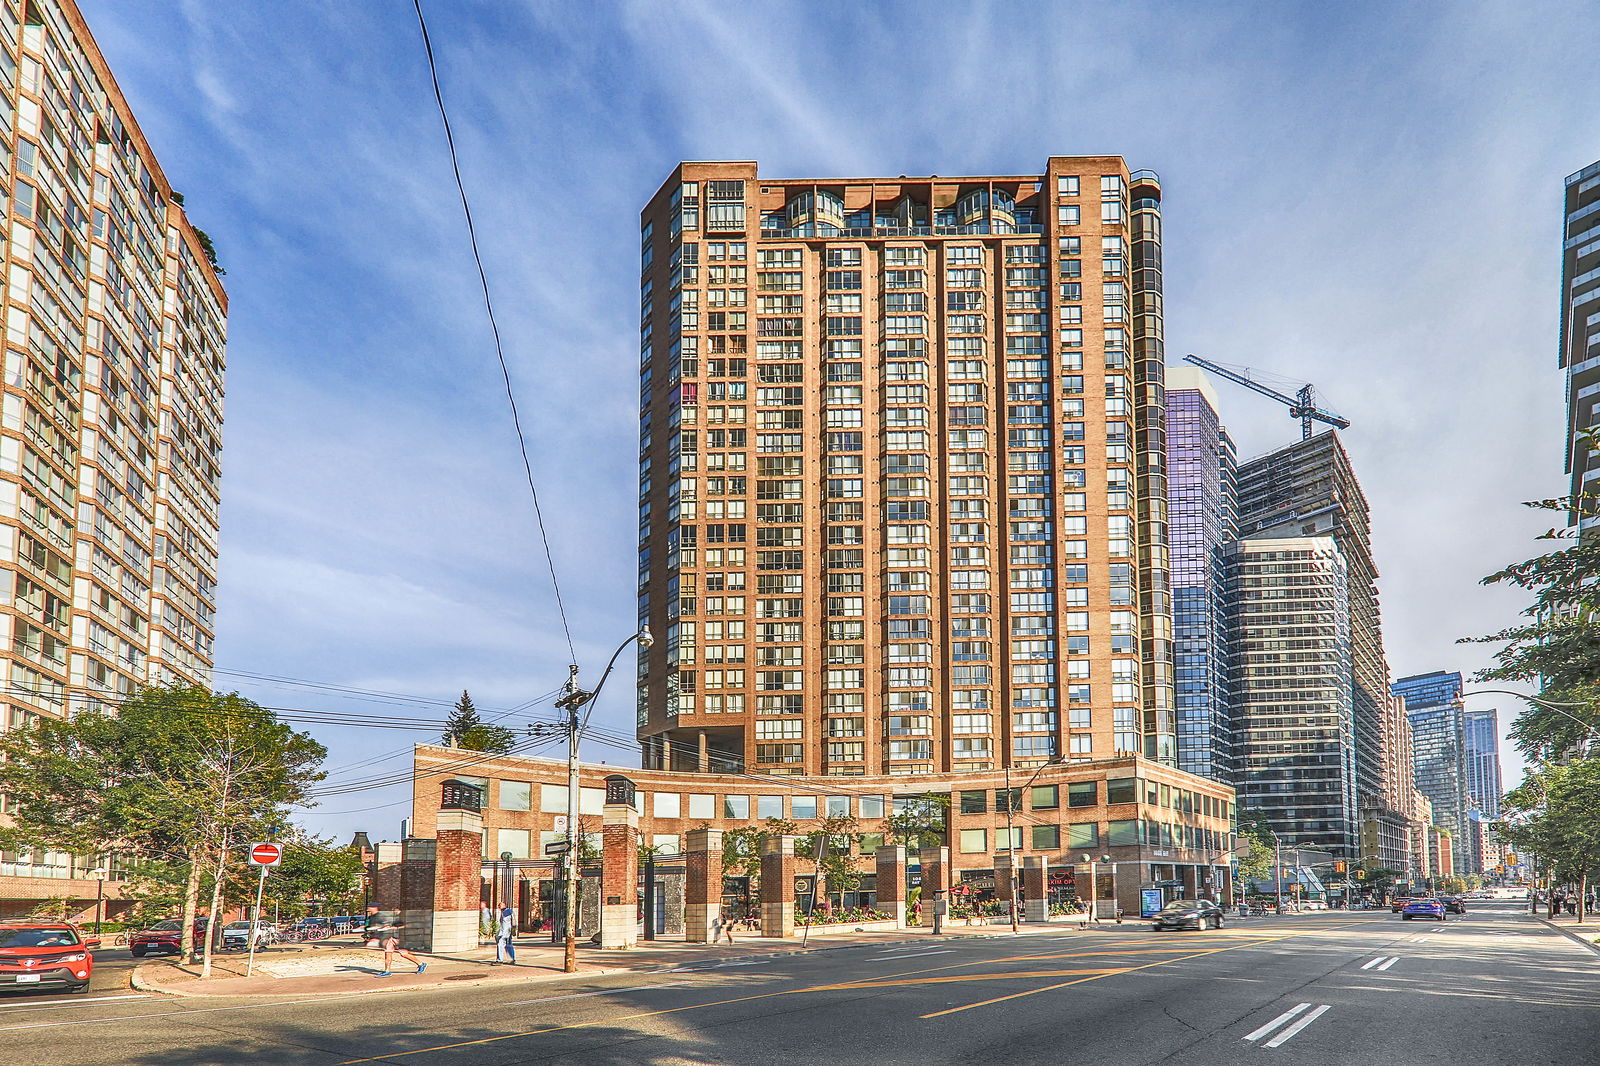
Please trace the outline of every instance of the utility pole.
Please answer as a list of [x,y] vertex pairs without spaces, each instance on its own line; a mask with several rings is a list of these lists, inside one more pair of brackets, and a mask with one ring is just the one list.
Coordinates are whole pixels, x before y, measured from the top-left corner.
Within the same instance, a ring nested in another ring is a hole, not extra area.
[[1282,853],[1280,838],[1274,833],[1275,847],[1275,868],[1274,872],[1277,912],[1281,915],[1283,911]]
[[554,705],[567,714],[562,726],[568,737],[567,864],[565,883],[566,897],[565,907],[564,972],[572,973],[577,971],[578,895],[580,875],[579,863],[582,838],[579,828],[580,795],[579,754],[580,737],[587,720],[587,712],[580,721],[579,712],[597,698],[621,653],[629,643],[637,640],[641,648],[649,649],[654,643],[650,628],[646,625],[621,643],[613,654],[593,691],[586,691],[578,686],[579,666],[571,664],[563,694]]

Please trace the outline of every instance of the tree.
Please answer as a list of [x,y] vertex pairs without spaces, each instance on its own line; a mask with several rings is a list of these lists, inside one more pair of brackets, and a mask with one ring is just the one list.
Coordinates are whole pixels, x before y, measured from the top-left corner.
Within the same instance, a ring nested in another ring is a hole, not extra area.
[[[327,751],[312,738],[277,721],[271,712],[233,692],[223,696],[200,686],[146,686],[117,707],[85,710],[68,719],[42,718],[0,735],[0,793],[10,797],[12,825],[0,832],[0,846],[51,847],[83,854],[119,853],[134,859],[134,868],[170,877],[182,873],[183,958],[193,960],[193,923],[202,889],[209,882],[213,919],[218,915],[226,881],[242,847],[286,824],[289,808],[309,803],[308,787],[323,776],[318,768]],[[205,964],[209,973],[210,937]]]
[[947,793],[928,792],[915,797],[895,797],[895,806],[885,824],[885,837],[910,849],[937,847],[945,845],[950,799]]
[[1264,813],[1258,810],[1241,810],[1239,814],[1236,835],[1240,844],[1238,855],[1238,875],[1241,882],[1261,881],[1271,877],[1277,838]]
[[[311,899],[322,901],[323,913],[333,915],[359,913],[362,896],[361,879],[364,868],[359,851],[347,845],[337,845],[326,839],[303,833],[297,833],[286,842],[283,859],[279,866],[268,871],[263,898],[264,912],[276,904],[282,912],[297,916],[309,913]],[[245,878],[246,898],[253,900],[255,878]]]
[[454,705],[442,739],[445,745],[461,749],[493,753],[507,753],[515,746],[515,734],[511,729],[483,722],[468,692],[463,690],[462,695]]
[[1529,774],[1522,785],[1506,795],[1502,808],[1507,818],[1494,824],[1496,834],[1519,851],[1532,852],[1545,860],[1555,883],[1573,883],[1578,889],[1580,922],[1585,916],[1582,907],[1590,880],[1600,873],[1600,759],[1590,758],[1543,766]]
[[[1549,530],[1538,539],[1571,543],[1488,575],[1482,584],[1507,584],[1534,594],[1532,602],[1522,613],[1528,621],[1485,636],[1466,639],[1462,642],[1499,644],[1494,666],[1475,673],[1475,681],[1529,683],[1539,687],[1540,698],[1553,703],[1574,705],[1560,710],[1530,705],[1514,720],[1512,735],[1519,750],[1536,761],[1551,761],[1583,746],[1600,720],[1600,595],[1600,537],[1576,538],[1574,528]],[[1588,517],[1600,513],[1600,494],[1530,501],[1526,507]],[[1596,431],[1588,431],[1585,442],[1593,450]]]

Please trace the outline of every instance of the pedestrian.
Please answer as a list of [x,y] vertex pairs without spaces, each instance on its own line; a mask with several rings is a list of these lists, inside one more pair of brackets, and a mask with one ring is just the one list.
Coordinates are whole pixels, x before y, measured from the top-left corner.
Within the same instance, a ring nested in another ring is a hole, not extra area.
[[733,923],[724,912],[719,912],[713,924],[713,944],[719,944],[724,937],[731,946],[735,943],[733,933]]
[[495,937],[496,953],[496,963],[516,965],[514,944],[515,926],[512,907],[504,907],[501,911]]
[[374,976],[381,977],[393,976],[391,971],[393,957],[397,954],[416,965],[418,974],[424,973],[427,964],[400,947],[398,934],[403,925],[393,911],[381,911],[377,905],[369,905],[366,909],[366,919],[364,931],[365,943],[368,948],[381,949],[384,954],[384,969]]
[[920,896],[912,905],[912,924],[920,926],[922,907]]
[[1548,912],[1551,918],[1559,916],[1562,910],[1565,900],[1564,896],[1560,891],[1556,891],[1549,894],[1548,905]]

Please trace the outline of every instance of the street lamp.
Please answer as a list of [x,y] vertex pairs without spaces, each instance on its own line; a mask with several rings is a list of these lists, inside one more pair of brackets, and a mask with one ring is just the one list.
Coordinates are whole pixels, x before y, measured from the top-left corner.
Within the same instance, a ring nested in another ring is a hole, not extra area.
[[104,885],[109,872],[106,867],[98,867],[91,871],[91,876],[97,881],[97,895],[95,917],[94,935],[98,937],[101,931],[104,897]]
[[1584,703],[1557,703],[1510,690],[1490,689],[1480,689],[1461,692],[1462,697],[1487,694],[1499,694],[1508,695],[1554,711],[1585,727],[1588,734],[1600,738],[1600,728],[1568,712],[1562,708],[1584,708],[1592,706]]
[[586,691],[578,686],[578,665],[571,664],[563,696],[555,702],[556,707],[568,713],[565,727],[569,737],[568,770],[567,837],[568,842],[566,878],[564,972],[576,973],[577,916],[579,869],[578,865],[581,840],[579,832],[580,787],[579,780],[579,745],[581,733],[586,726],[589,712],[585,712],[580,723],[579,712],[597,698],[622,651],[636,639],[641,648],[650,648],[655,642],[648,625],[643,625],[639,631],[625,639],[614,652],[594,690]]
[[1061,757],[1057,754],[1042,764],[1014,793],[1010,783],[1010,764],[1005,765],[1007,846],[1009,861],[1009,889],[1011,928],[1014,934],[1019,931],[1017,899],[1018,877],[1016,865],[1016,839],[1012,816],[1020,800],[1021,793],[1046,769],[1061,764]]

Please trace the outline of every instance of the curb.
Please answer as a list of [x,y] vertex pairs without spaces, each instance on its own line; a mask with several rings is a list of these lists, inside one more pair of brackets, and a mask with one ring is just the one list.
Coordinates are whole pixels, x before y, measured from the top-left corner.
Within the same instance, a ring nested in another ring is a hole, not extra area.
[[1542,924],[1563,935],[1593,952],[1600,955],[1600,943],[1595,942],[1552,922],[1548,919],[1537,915],[1530,915]]
[[[772,952],[733,955],[662,965],[607,967],[582,970],[576,973],[555,972],[488,977],[470,982],[471,986],[533,984],[635,973],[643,974],[699,972],[725,967],[730,962],[765,962],[814,953],[880,947],[897,947],[936,940],[930,932],[900,939],[800,947]],[[136,990],[175,998],[196,999],[276,999],[301,995],[325,999],[389,993],[409,993],[447,989],[451,986],[443,980],[419,985],[399,986],[378,984],[368,987],[312,993],[297,993],[291,988],[266,992],[217,992],[165,987],[144,977],[142,972],[147,963],[142,963],[130,972],[130,986]],[[945,933],[937,937],[939,941],[1009,938],[1013,935],[1008,929],[1000,933]],[[1051,928],[1020,930],[1017,936],[1061,932]]]

